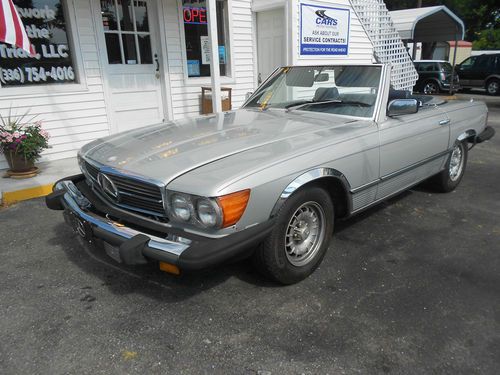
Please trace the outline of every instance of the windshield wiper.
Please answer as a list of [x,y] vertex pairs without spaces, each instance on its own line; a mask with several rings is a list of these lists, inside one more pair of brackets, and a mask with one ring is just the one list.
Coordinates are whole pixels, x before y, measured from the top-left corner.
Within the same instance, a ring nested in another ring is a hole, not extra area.
[[373,106],[364,102],[356,101],[339,101],[340,104],[351,105],[357,105],[363,107],[370,107]]
[[293,110],[301,108],[307,106],[321,104],[338,103],[342,103],[342,101],[338,99],[333,99],[335,100],[316,101],[310,100],[305,100],[301,102],[297,103],[290,104],[284,107],[287,111],[287,112]]
[[372,105],[363,102],[355,101],[343,101],[339,99],[333,99],[335,100],[316,101],[310,100],[292,104],[285,106],[286,109],[288,113],[288,111],[300,109],[300,108],[313,105],[322,104],[330,104],[353,105],[357,105],[363,107],[371,107]]

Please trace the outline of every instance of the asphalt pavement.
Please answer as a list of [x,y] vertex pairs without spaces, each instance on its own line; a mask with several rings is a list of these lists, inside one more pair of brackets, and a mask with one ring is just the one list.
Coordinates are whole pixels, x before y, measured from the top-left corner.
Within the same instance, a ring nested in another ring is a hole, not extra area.
[[[296,285],[284,287],[265,281],[245,261],[198,273],[174,277],[151,266],[132,268],[118,265],[94,248],[80,241],[64,223],[61,213],[46,209],[42,198],[0,209],[0,374],[346,374],[499,374],[500,363],[500,98],[483,97],[488,100],[490,109],[489,123],[496,128],[497,136],[491,141],[477,146],[470,152],[466,175],[455,192],[438,195],[424,186],[419,186],[348,221],[337,224],[332,244],[321,266],[310,278]],[[473,94],[462,97],[482,98]]]

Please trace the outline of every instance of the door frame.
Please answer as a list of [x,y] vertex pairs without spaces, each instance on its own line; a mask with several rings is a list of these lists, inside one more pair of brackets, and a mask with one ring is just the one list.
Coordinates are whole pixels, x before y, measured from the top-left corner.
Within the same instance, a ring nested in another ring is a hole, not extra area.
[[[252,5],[253,40],[256,42],[253,46],[254,60],[254,82],[255,88],[259,86],[258,80],[259,72],[258,34],[258,14],[262,12],[266,12],[281,9],[283,16],[283,22],[284,28],[283,33],[285,44],[285,56],[284,60],[286,65],[290,65],[292,60],[290,54],[290,37],[289,6],[287,2],[277,0],[264,3],[256,2]],[[266,77],[262,77],[262,82],[265,81]]]
[[[154,12],[148,11],[148,16],[151,22],[151,33],[156,33],[155,37],[155,41],[160,67],[160,76],[159,80],[163,115],[164,120],[171,120],[173,115],[172,113],[171,90],[170,86],[166,44],[166,36],[165,29],[160,26],[164,24],[164,11],[163,2],[166,0],[148,0],[148,5],[153,5],[148,9],[154,9]],[[95,36],[95,40],[97,47],[98,58],[102,80],[105,104],[105,108],[108,119],[110,135],[119,131],[114,118],[111,95],[111,90],[108,79],[110,71],[108,67],[108,63],[106,46],[101,18],[101,11],[100,0],[89,0]],[[154,60],[155,47],[152,44],[152,52]]]

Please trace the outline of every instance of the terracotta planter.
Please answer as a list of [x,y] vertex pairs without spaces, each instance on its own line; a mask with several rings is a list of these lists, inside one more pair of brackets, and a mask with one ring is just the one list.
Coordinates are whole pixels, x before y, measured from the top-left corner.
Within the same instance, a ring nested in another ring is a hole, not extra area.
[[11,151],[6,151],[4,154],[9,166],[10,171],[16,173],[22,173],[31,171],[35,170],[34,161],[30,161],[25,159],[24,155],[15,153]]

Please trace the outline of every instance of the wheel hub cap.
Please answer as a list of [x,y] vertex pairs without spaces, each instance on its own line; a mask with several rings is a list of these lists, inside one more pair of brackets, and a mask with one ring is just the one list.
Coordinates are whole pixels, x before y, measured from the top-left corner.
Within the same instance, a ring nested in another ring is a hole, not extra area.
[[463,166],[463,154],[462,147],[464,146],[458,145],[453,149],[453,150],[450,161],[449,168],[449,174],[450,178],[452,181],[456,181],[459,177],[461,174]]
[[302,221],[297,224],[297,226],[293,228],[293,236],[294,240],[302,242],[306,240],[309,236],[311,232],[308,222]]
[[285,237],[285,250],[287,258],[293,266],[301,266],[306,264],[312,259],[319,249],[324,238],[325,234],[324,223],[325,214],[321,206],[315,202],[307,202],[299,207],[292,216],[287,227]]
[[431,83],[429,83],[425,85],[424,89],[424,93],[427,94],[432,94],[437,92],[437,89],[435,85]]

